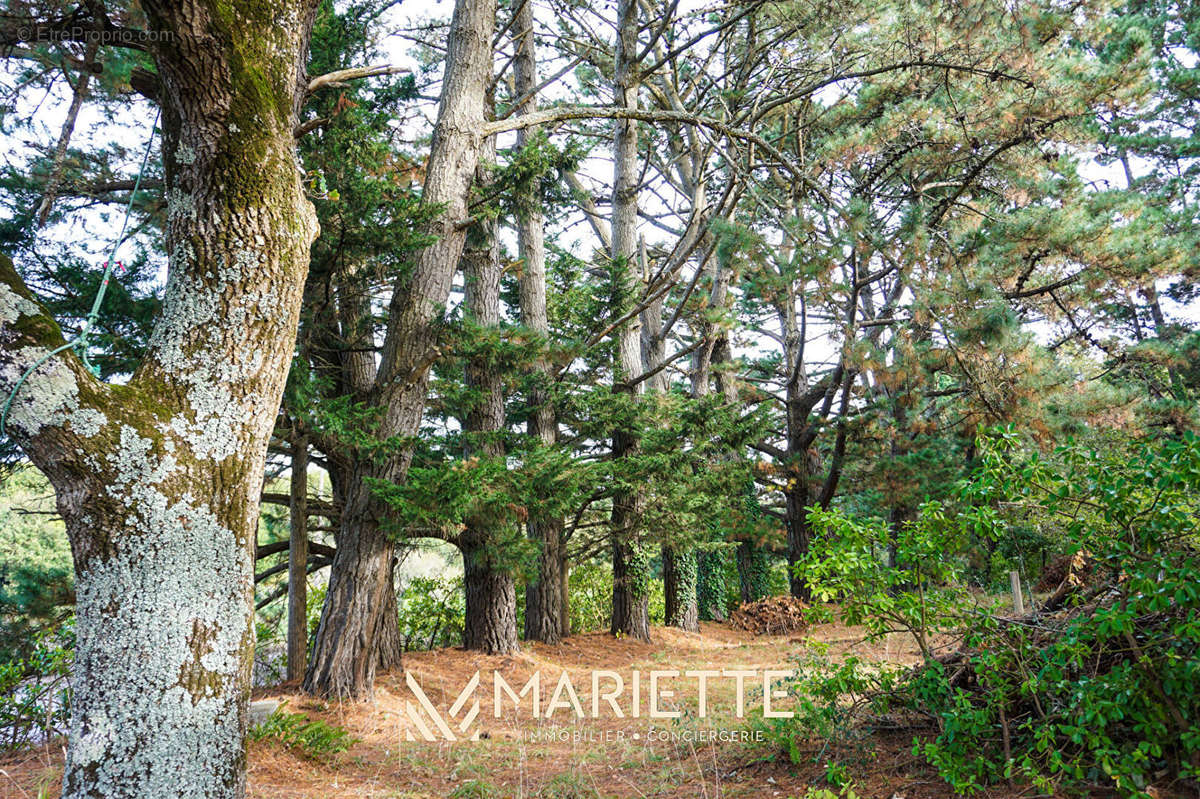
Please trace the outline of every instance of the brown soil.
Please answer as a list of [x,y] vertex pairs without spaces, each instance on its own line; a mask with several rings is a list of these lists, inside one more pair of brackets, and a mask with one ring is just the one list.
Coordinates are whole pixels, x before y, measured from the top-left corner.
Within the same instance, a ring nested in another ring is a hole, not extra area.
[[[577,635],[554,647],[530,643],[517,656],[491,657],[454,649],[409,654],[404,665],[453,728],[466,711],[451,719],[445,711],[473,674],[480,672],[478,740],[425,742],[406,712],[406,703],[415,701],[402,669],[381,675],[371,702],[321,703],[285,687],[256,693],[256,697],[286,700],[287,709],[343,727],[359,740],[348,751],[314,760],[272,741],[251,742],[249,754],[249,796],[258,799],[427,799],[482,797],[565,799],[645,797],[712,798],[803,797],[810,787],[822,785],[823,763],[792,767],[764,742],[671,740],[666,731],[748,730],[733,714],[735,691],[732,679],[715,679],[709,686],[709,717],[697,719],[696,680],[674,679],[675,697],[663,701],[661,710],[681,709],[682,720],[646,718],[649,670],[786,668],[807,641],[823,642],[834,656],[848,653],[892,663],[916,663],[918,653],[900,634],[874,644],[863,644],[861,630],[834,624],[815,625],[800,636],[757,635],[707,622],[697,635],[669,628],[654,628],[652,644],[616,639],[601,633]],[[577,721],[571,712],[557,710],[550,721],[566,740],[529,740],[528,734],[537,727],[527,702],[520,712],[506,701],[497,719],[493,704],[493,671],[519,691],[531,674],[541,671],[543,713],[564,671],[589,716],[593,668],[619,672],[626,682],[624,718],[617,718],[602,704],[602,718]],[[853,776],[855,793],[865,799],[938,799],[954,795],[912,752],[912,736],[898,733],[875,738],[875,752]],[[53,745],[0,757],[0,797],[56,796],[63,758],[62,741]],[[642,717],[628,717],[632,670],[642,672]],[[761,706],[761,681],[758,692],[747,686],[747,707]],[[982,796],[1002,797],[1023,795],[1015,791],[995,790]]]

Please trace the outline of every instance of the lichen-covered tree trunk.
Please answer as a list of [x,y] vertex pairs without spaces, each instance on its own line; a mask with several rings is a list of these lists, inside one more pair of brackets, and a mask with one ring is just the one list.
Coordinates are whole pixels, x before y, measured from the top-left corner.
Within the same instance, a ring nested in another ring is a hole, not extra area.
[[[419,430],[427,391],[429,370],[438,356],[438,328],[453,276],[463,249],[468,211],[468,195],[479,156],[487,90],[492,77],[492,40],[495,24],[495,0],[457,0],[451,25],[439,113],[434,129],[422,196],[423,202],[444,209],[426,231],[434,241],[416,254],[412,269],[397,277],[388,311],[388,324],[378,370],[364,400],[381,412],[376,435],[382,440],[411,437]],[[363,539],[351,547],[359,556],[333,559],[330,584],[304,690],[324,696],[363,696],[371,691],[374,670],[366,668],[344,669],[338,663],[378,663],[383,595],[378,587],[386,580],[390,586],[392,545],[379,531],[377,522],[360,525],[345,511],[338,537],[338,555],[354,537]],[[347,487],[347,511],[351,503],[363,506],[358,518],[369,521],[383,518],[385,508],[372,494],[368,480],[403,481],[413,454],[409,446],[381,458],[365,459]]]
[[[151,29],[165,33],[153,47],[164,131],[169,279],[147,356],[127,386],[101,384],[68,349],[47,361],[19,388],[8,422],[9,433],[53,483],[72,548],[76,578],[76,643],[70,732],[62,796],[113,799],[158,796],[228,799],[244,795],[244,737],[254,634],[252,622],[253,561],[263,465],[291,355],[315,220],[296,167],[293,136],[312,11],[310,2],[279,2],[267,13],[258,4],[203,2],[161,3],[143,2]],[[6,259],[0,266],[0,391],[6,396],[29,366],[64,341]]]
[[[527,525],[528,535],[539,547],[536,576],[526,586],[525,639],[555,644],[564,636],[561,582],[565,566],[564,525],[561,515],[531,512]],[[519,285],[519,299],[522,324],[543,337],[549,334],[546,294],[546,274],[543,212],[534,185],[529,185],[524,211],[517,220],[518,253],[522,263]],[[518,97],[528,98],[517,110],[522,114],[537,111],[536,89],[538,84],[534,26],[534,8],[531,2],[520,3],[515,24],[514,88]],[[533,379],[528,402],[531,410],[527,426],[528,435],[542,446],[553,447],[559,435],[555,409],[547,386],[552,378],[551,363],[540,357],[533,365]],[[524,147],[536,132],[536,127],[517,131],[517,147]]]

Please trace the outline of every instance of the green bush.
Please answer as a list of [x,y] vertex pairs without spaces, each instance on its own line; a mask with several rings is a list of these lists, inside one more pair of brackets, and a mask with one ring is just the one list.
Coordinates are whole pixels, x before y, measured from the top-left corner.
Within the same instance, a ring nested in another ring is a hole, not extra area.
[[70,690],[69,681],[74,642],[73,624],[68,622],[56,630],[38,635],[28,655],[22,658],[0,662],[0,730],[4,737],[0,741],[0,748],[14,748],[43,741],[66,733],[69,720]]
[[405,651],[457,646],[461,643],[464,624],[465,602],[462,577],[415,577],[410,580],[398,597],[400,635]]
[[590,561],[577,565],[569,574],[570,607],[569,612],[571,631],[576,633],[607,629],[611,621],[612,601],[612,581],[611,568],[606,564],[594,561]]
[[[855,519],[834,511],[813,510],[811,517],[820,535],[804,571],[818,599],[838,598],[847,623],[863,624],[874,638],[896,631],[909,632],[925,654],[925,665],[905,675],[850,659],[836,665],[817,659],[804,663],[792,687],[799,710],[794,720],[764,722],[770,738],[794,759],[813,756],[804,746],[822,741],[820,758],[851,760],[873,720],[883,713],[905,713],[934,730],[914,739],[914,752],[925,757],[958,794],[971,794],[1001,780],[1018,778],[1047,793],[1101,785],[1132,797],[1149,797],[1148,787],[1165,777],[1200,782],[1200,566],[1200,438],[1192,435],[1103,454],[1073,444],[1059,448],[1048,460],[1024,453],[1013,431],[981,440],[981,464],[951,504],[927,503],[918,518],[897,532],[898,569],[885,567],[881,550],[890,532],[880,521]],[[1002,540],[1012,528],[1043,529],[1056,525],[1073,553],[1086,551],[1098,565],[1091,582],[1060,607],[1018,620],[977,607],[956,585],[966,559],[960,557],[966,540]],[[935,655],[930,643],[933,635],[958,631],[958,650]]]
[[965,793],[1010,776],[1022,777],[1047,792],[1059,785],[1105,784],[1128,796],[1150,796],[1145,789],[1164,775],[1200,781],[1200,600],[1200,439],[1193,435],[1105,454],[1075,446],[1061,447],[1049,463],[1033,456],[1021,462],[1017,439],[1010,431],[987,442],[982,467],[964,493],[976,503],[988,503],[977,518],[1002,532],[1009,518],[1059,523],[1074,552],[1087,551],[1099,565],[1093,586],[1078,597],[1078,606],[1020,624],[982,615],[967,630],[967,681],[938,662],[923,670],[910,687],[913,703],[927,707],[938,719],[939,735],[915,746],[955,789]]
[[0,662],[27,658],[41,635],[56,629],[71,616],[73,599],[73,568],[70,548],[62,522],[57,518],[53,490],[43,475],[30,466],[15,470],[0,483]]
[[317,760],[326,760],[333,755],[348,750],[357,740],[342,728],[319,719],[309,721],[303,713],[287,713],[281,705],[263,723],[253,728],[248,735],[255,740],[274,740],[306,757]]

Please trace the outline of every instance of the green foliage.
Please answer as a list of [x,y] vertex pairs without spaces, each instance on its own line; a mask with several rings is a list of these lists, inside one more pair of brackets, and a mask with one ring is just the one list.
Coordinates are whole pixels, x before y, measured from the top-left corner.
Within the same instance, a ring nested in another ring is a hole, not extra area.
[[276,709],[263,723],[250,730],[250,739],[262,741],[276,741],[290,750],[312,760],[327,761],[334,755],[345,751],[358,741],[344,729],[320,719],[309,720],[304,713],[289,713],[285,711],[286,704]]
[[731,583],[730,578],[730,546],[723,544],[711,544],[700,547],[698,554],[698,599],[700,620],[723,620],[727,617],[730,600]]
[[74,634],[72,621],[67,621],[54,630],[39,634],[30,644],[28,653],[20,658],[0,660],[0,747],[10,748],[39,743],[66,733],[69,720],[70,688],[70,668],[73,658]]
[[[823,738],[839,752],[862,730],[859,713],[874,714],[901,707],[936,719],[938,734],[915,740],[914,750],[927,758],[958,793],[970,794],[1002,779],[1021,778],[1050,793],[1062,786],[1106,785],[1127,796],[1148,796],[1145,789],[1164,773],[1194,779],[1200,776],[1200,699],[1194,690],[1200,663],[1200,439],[1192,435],[1101,451],[1067,443],[1047,459],[1027,450],[1012,428],[980,440],[979,469],[958,488],[956,514],[940,503],[925,503],[919,518],[898,530],[896,570],[883,567],[878,554],[892,531],[878,520],[856,520],[841,512],[814,510],[811,516],[822,540],[820,554],[805,564],[805,574],[818,598],[840,598],[846,622],[863,624],[873,636],[900,629],[911,633],[926,654],[925,666],[906,678],[850,660],[840,665],[817,663],[803,670],[796,693],[802,709],[794,724],[773,725],[773,736],[795,756],[802,742]],[[972,608],[961,592],[941,586],[959,577],[961,544],[972,537],[1003,538],[1011,525],[1057,524],[1070,554],[1086,553],[1097,562],[1093,589],[1078,596],[1079,607],[1016,623]],[[931,656],[930,635],[960,628],[964,655],[952,668]]]
[[611,618],[612,604],[612,579],[611,570],[604,564],[594,561],[590,561],[579,565],[572,569],[569,576],[570,606],[569,611],[571,631],[575,633],[606,629]]
[[[1053,464],[1034,456],[1022,459],[1016,435],[1010,430],[987,442],[982,467],[972,484],[977,495],[995,499],[995,514],[986,521],[1002,524],[1007,513],[1056,518],[1076,552],[1087,552],[1100,563],[1100,595],[1047,629],[1000,624],[986,617],[970,627],[971,666],[980,685],[976,691],[950,684],[948,671],[939,666],[926,669],[913,685],[913,699],[938,715],[942,733],[917,747],[957,790],[967,792],[1015,773],[1045,790],[1058,784],[1105,783],[1127,796],[1146,796],[1145,789],[1164,771],[1193,779],[1200,777],[1200,699],[1194,689],[1200,670],[1200,464],[1200,439],[1188,433],[1181,440],[1139,444],[1119,453],[1102,453],[1069,444],[1056,451]],[[1005,760],[998,740],[1006,726],[1012,758]]]
[[887,709],[887,692],[895,687],[904,669],[870,663],[852,655],[836,663],[828,657],[826,645],[809,643],[808,648],[795,662],[795,676],[776,684],[777,688],[786,691],[786,698],[779,700],[795,713],[789,719],[770,719],[757,716],[751,722],[753,728],[761,730],[768,745],[780,751],[795,765],[819,764],[825,768],[827,781],[838,788],[847,783],[848,768],[865,764],[873,753],[870,730],[860,723],[864,711],[880,712]]
[[440,577],[415,577],[407,583],[398,598],[400,635],[405,650],[431,649],[458,645],[461,641],[464,624],[465,602],[461,577],[454,578]]
[[57,518],[53,500],[53,490],[46,479],[34,469],[26,467],[19,470],[0,483],[0,662],[20,660],[29,655],[40,635],[58,628],[69,616],[73,594],[74,576],[70,550],[62,523]]
[[[895,529],[879,519],[855,519],[838,510],[811,509],[808,516],[817,535],[808,555],[798,563],[797,570],[809,584],[815,599],[824,602],[839,600],[845,623],[864,626],[872,636],[880,637],[892,632],[907,632],[915,639],[926,658],[933,657],[929,637],[952,626],[971,599],[959,582],[962,566],[952,555],[960,549],[962,534],[957,519],[949,518],[943,504],[931,502],[922,505],[918,518]],[[885,556],[893,539],[897,555],[895,567],[887,566]]]
[[472,778],[464,781],[454,788],[449,794],[450,799],[492,799],[499,796],[499,790],[490,782],[483,779]]

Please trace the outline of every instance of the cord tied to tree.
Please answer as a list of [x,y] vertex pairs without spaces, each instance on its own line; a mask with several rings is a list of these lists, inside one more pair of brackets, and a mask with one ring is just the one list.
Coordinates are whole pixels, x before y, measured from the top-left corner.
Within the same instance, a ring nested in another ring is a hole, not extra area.
[[118,268],[124,273],[124,264],[116,259],[117,252],[125,240],[133,203],[143,178],[147,166],[161,111],[155,115],[146,144],[140,167],[126,205],[120,230],[111,248],[109,258],[103,263],[104,269],[101,282],[89,313],[80,326],[80,331],[77,336],[39,359],[23,373],[7,396],[0,418],[0,436],[5,436],[7,419],[18,392],[29,377],[46,362],[63,351],[75,348],[85,366],[95,377],[100,375],[99,367],[90,362],[88,351],[89,336],[99,317],[100,310],[114,269]]

